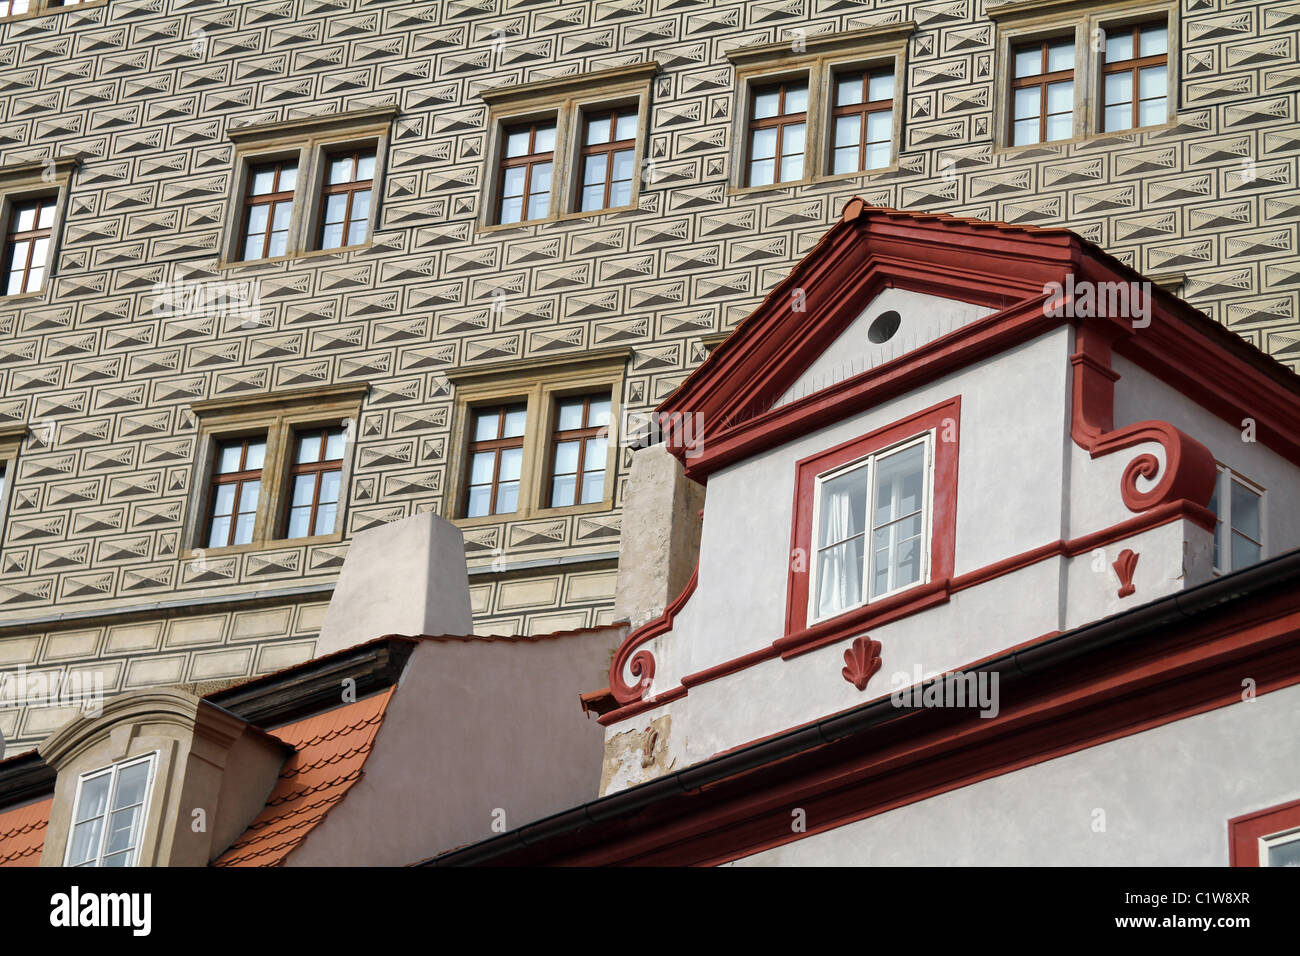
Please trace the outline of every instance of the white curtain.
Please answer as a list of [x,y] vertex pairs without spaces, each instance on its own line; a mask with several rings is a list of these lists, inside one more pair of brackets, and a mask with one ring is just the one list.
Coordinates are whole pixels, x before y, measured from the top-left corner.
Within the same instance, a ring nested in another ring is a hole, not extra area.
[[863,532],[856,524],[852,500],[852,488],[843,482],[838,489],[827,489],[822,506],[826,513],[825,541],[843,541],[844,543],[822,552],[819,572],[818,617],[824,617],[856,605],[861,602],[861,573],[856,561],[850,560],[855,548],[862,548],[861,538],[846,540]]

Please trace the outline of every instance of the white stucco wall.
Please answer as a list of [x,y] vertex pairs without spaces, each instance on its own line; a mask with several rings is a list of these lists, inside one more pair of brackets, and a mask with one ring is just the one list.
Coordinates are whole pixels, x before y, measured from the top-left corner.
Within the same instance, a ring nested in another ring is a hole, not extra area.
[[[1300,798],[1300,688],[1295,686],[1225,707],[977,783],[738,860],[735,865],[1021,865],[1224,866],[1228,864],[1228,819]],[[1093,829],[1098,810],[1104,812],[1104,832]]]

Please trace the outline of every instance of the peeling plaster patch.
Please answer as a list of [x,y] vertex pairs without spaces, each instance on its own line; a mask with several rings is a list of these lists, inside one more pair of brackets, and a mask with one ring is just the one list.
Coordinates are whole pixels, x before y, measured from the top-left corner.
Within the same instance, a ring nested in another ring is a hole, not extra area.
[[670,772],[676,766],[676,758],[667,759],[671,715],[662,715],[641,728],[616,734],[606,740],[600,788],[600,796],[630,787]]

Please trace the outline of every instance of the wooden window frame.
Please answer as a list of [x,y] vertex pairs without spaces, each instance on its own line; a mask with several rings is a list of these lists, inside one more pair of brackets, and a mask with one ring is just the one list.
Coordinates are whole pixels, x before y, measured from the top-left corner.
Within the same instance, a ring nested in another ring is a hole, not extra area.
[[[1233,566],[1232,555],[1233,534],[1238,534],[1260,547],[1260,562],[1267,560],[1269,553],[1268,549],[1267,494],[1263,486],[1223,464],[1216,464],[1216,483],[1214,496],[1219,499],[1219,511],[1215,512],[1215,536],[1218,537],[1218,527],[1223,526],[1223,534],[1220,549],[1220,562],[1212,564],[1212,573],[1216,577],[1243,569]],[[1233,482],[1241,485],[1244,489],[1256,495],[1259,501],[1260,521],[1260,540],[1256,541],[1234,527],[1232,513],[1231,494]]]
[[100,868],[106,855],[109,820],[114,812],[113,805],[122,771],[141,763],[148,763],[149,767],[131,848],[131,861],[126,866],[137,866],[141,855],[141,849],[146,837],[149,811],[159,765],[159,752],[153,752],[121,760],[101,769],[84,773],[78,776],[71,814],[68,822],[67,839],[64,849],[63,866],[71,868],[71,853],[85,784],[90,780],[108,774],[111,778],[98,843],[98,850],[91,860],[81,863],[79,867]]
[[[371,206],[375,204],[375,175],[366,180],[353,179],[343,183],[332,184],[328,183],[328,171],[332,162],[345,155],[350,155],[352,160],[352,176],[357,176],[362,156],[372,155],[377,167],[378,155],[378,143],[371,148],[366,148],[362,145],[350,145],[325,151],[323,159],[320,192],[318,196],[318,212],[315,230],[315,249],[321,251],[334,251],[364,245],[370,234],[369,213],[367,219],[366,235],[359,244],[347,241],[351,231],[351,214],[355,197],[358,192],[369,191],[371,195]],[[325,214],[329,198],[335,195],[347,195],[343,224],[343,241],[341,245],[325,248],[324,243],[324,233],[327,226]]]
[[[308,534],[299,537],[307,538],[331,534],[337,529],[340,507],[344,489],[342,481],[344,458],[330,459],[322,458],[328,446],[328,438],[331,432],[340,432],[344,433],[346,449],[346,428],[327,426],[318,427],[305,426],[293,428],[290,438],[290,458],[287,469],[287,484],[280,522],[278,539],[289,541],[300,539],[289,535],[293,506],[293,488],[296,478],[310,474],[315,476],[312,502],[308,522]],[[327,532],[317,532],[316,527],[324,475],[333,472],[340,473],[340,499],[336,505],[335,528]],[[312,462],[297,462],[297,451],[304,437],[317,434],[321,437],[319,451],[322,459]]]
[[[54,243],[54,230],[59,204],[57,192],[16,197],[9,205],[3,240],[3,249],[0,253],[0,298],[33,294],[43,291],[51,268]],[[26,259],[21,270],[23,288],[14,293],[8,293],[12,251],[17,242],[29,241]],[[41,264],[42,276],[39,286],[32,289],[26,288],[33,267],[32,260],[35,242],[40,239],[47,239],[45,261]],[[18,232],[18,219],[23,208],[35,205],[33,229]],[[40,228],[41,213],[47,209],[51,211],[51,226]]]
[[[1132,58],[1108,64],[1105,59],[1105,43],[1099,57],[1098,67],[1100,72],[1101,100],[1097,106],[1099,122],[1097,132],[1105,134],[1115,134],[1146,128],[1141,122],[1141,106],[1139,78],[1141,70],[1157,66],[1164,66],[1166,70],[1166,92],[1163,98],[1166,102],[1166,122],[1169,114],[1168,104],[1171,94],[1169,60],[1170,43],[1168,37],[1169,23],[1167,17],[1153,17],[1148,19],[1103,26],[1106,42],[1110,41],[1110,29],[1128,30],[1132,41]],[[1132,87],[1131,115],[1132,125],[1122,130],[1105,130],[1105,120],[1107,106],[1105,99],[1105,83],[1108,76],[1130,71]],[[1166,30],[1166,48],[1164,53],[1145,57],[1139,56],[1140,30],[1162,24]],[[1148,124],[1157,126],[1162,124]]]
[[[1013,44],[1010,53],[1010,78],[1011,82],[1006,131],[1008,142],[1020,148],[1066,141],[1073,138],[1073,132],[1076,127],[1077,79],[1077,45],[1073,36],[1048,35]],[[1067,81],[1072,84],[1071,119],[1071,136],[1064,140],[1047,140],[1048,104],[1048,86]],[[1033,143],[1014,144],[1014,129],[1016,122],[1014,105],[1015,95],[1018,90],[1036,87],[1039,91],[1039,128],[1038,139]],[[1071,43],[1075,51],[1075,65],[1068,70],[1047,71],[1050,46],[1067,41]],[[1040,73],[1025,77],[1015,77],[1015,63],[1017,54],[1035,46],[1040,47]]]
[[[806,75],[789,77],[751,86],[746,119],[745,186],[751,188],[755,186],[752,182],[753,150],[756,133],[762,130],[775,128],[777,133],[773,161],[775,165],[773,183],[756,184],[762,187],[788,186],[793,183],[802,182],[808,178],[808,147],[810,135],[809,112],[808,106],[811,102],[812,90],[811,76]],[[804,125],[804,148],[801,155],[801,176],[797,179],[785,180],[780,178],[782,162],[785,157],[782,150],[785,127]],[[778,113],[771,117],[757,118],[753,116],[758,96],[774,89],[778,91]],[[805,88],[805,109],[797,113],[784,113],[787,87],[797,87],[801,85]]]
[[[234,542],[239,515],[243,513],[239,508],[246,484],[256,481],[259,485],[258,500],[259,507],[264,484],[265,456],[268,444],[266,433],[257,432],[248,435],[224,437],[217,441],[214,458],[214,466],[210,474],[205,512],[203,541],[208,548],[219,548],[251,543],[251,531],[250,542]],[[220,487],[228,484],[235,484],[235,496],[230,515],[231,522],[224,545],[211,545],[212,526],[218,517],[214,512]],[[237,472],[217,473],[215,465],[220,459],[223,449],[236,443],[240,443],[240,468]],[[264,463],[262,468],[246,469],[249,445],[260,439],[263,444]],[[256,517],[257,507],[252,511]]]
[[[359,433],[360,409],[370,386],[351,384],[288,391],[266,396],[209,400],[191,404],[190,409],[197,418],[199,449],[182,539],[190,544],[181,557],[184,561],[209,554],[233,554],[245,551],[331,543],[343,540],[348,510],[348,490],[358,441],[345,441],[340,478],[340,491],[334,531],[301,538],[284,538],[291,495],[290,475],[297,432],[342,427],[354,437]],[[264,432],[267,440],[262,476],[262,485],[250,543],[209,548],[205,534],[211,507],[209,498],[218,442]]]
[[[636,181],[635,165],[637,140],[635,136],[630,140],[614,140],[619,116],[638,115],[635,106],[614,106],[584,111],[580,114],[576,187],[574,191],[574,211],[590,215],[614,208],[624,208],[611,206],[611,195],[614,182],[613,173],[613,159],[615,153],[629,151],[633,153],[634,174],[632,183]],[[581,208],[583,195],[588,186],[584,178],[585,162],[590,156],[606,155],[606,173],[604,181],[604,202],[598,209],[586,210]],[[604,143],[587,145],[588,132],[593,121],[598,118],[607,118],[610,126],[610,139]]]
[[[887,100],[868,101],[871,77],[888,73],[893,78],[893,84],[897,85],[897,74],[888,67],[863,67],[841,70],[832,74],[829,86],[831,127],[826,154],[828,175],[847,175],[851,173],[865,173],[889,167],[866,168],[867,148],[869,144],[867,127],[869,114],[892,111],[896,98],[892,96]],[[834,129],[838,118],[856,115],[860,118],[859,155],[857,170],[835,173],[834,164],[835,153],[841,148],[835,145]],[[840,83],[847,76],[861,76],[863,90],[863,102],[855,104],[837,105],[835,101]],[[894,152],[891,135],[891,159]]]
[[[591,469],[584,469],[586,450],[586,440],[610,435],[612,421],[613,395],[604,391],[592,391],[571,395],[555,395],[552,399],[553,406],[550,416],[552,430],[549,436],[547,463],[545,471],[547,478],[544,501],[548,507],[557,508],[572,507],[582,504],[582,495],[586,472]],[[559,443],[573,441],[579,442],[577,468],[575,476],[574,501],[568,505],[553,505],[555,480],[558,476],[554,470]],[[561,430],[559,426],[559,403],[578,398],[583,399],[582,428]],[[603,398],[611,403],[611,426],[589,426],[590,408],[593,398]],[[602,474],[609,477],[603,469]]]
[[[509,512],[496,511],[498,494],[500,487],[500,471],[502,451],[518,448],[521,453],[521,475],[519,482],[522,493],[522,461],[527,436],[527,402],[505,399],[491,405],[473,407],[470,411],[470,430],[471,440],[467,446],[466,454],[467,464],[458,512],[461,518],[505,517],[517,513],[519,507]],[[492,452],[494,456],[493,472],[489,487],[488,512],[484,515],[471,516],[467,514],[471,490],[472,462],[475,455]],[[477,423],[488,410],[496,411],[498,420],[496,432],[498,437],[493,439],[473,439]],[[522,409],[525,414],[525,425],[523,433],[517,436],[502,437],[507,416],[511,411]]]
[[[556,199],[556,157],[559,140],[559,120],[557,115],[548,115],[501,127],[502,150],[498,161],[494,225],[520,226],[549,219]],[[505,198],[503,191],[507,171],[521,166],[525,168],[524,190],[521,196],[521,214],[524,218],[506,223],[501,220]],[[536,218],[526,218],[532,196],[531,186],[534,167],[549,163],[551,167],[551,187],[548,191],[547,214]],[[511,135],[526,128],[529,132],[529,152],[521,156],[507,157],[504,151],[504,145]],[[549,152],[535,153],[537,130],[550,125],[553,130],[553,147]]]
[[[254,208],[258,206],[269,206],[267,217],[267,227],[263,236],[262,254],[255,258],[241,258],[240,262],[249,263],[280,258],[288,254],[292,233],[292,226],[297,188],[302,168],[298,158],[278,158],[250,164],[244,188],[243,209],[239,239],[242,256],[250,237],[248,230]],[[276,256],[270,256],[270,247],[274,233],[274,216],[277,206],[287,202],[290,207],[290,225],[285,238],[286,252]],[[268,167],[274,168],[272,192],[255,196],[251,192],[256,173]],[[295,188],[286,192],[278,189],[283,168],[290,163],[294,166]]]

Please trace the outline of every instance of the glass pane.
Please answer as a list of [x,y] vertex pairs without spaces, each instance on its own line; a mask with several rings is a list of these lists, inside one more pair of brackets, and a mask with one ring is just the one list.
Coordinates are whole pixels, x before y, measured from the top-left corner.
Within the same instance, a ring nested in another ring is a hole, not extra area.
[[1013,126],[1013,145],[1025,145],[1039,142],[1039,120],[1035,118],[1015,122]]
[[498,486],[497,503],[495,513],[500,514],[512,513],[517,510],[519,483],[515,482],[503,483]]
[[321,488],[319,498],[319,503],[336,503],[339,498],[341,471],[328,471],[321,474]]
[[264,236],[260,235],[250,236],[245,242],[242,256],[244,260],[251,260],[261,258],[265,244]]
[[32,230],[36,221],[36,204],[29,204],[18,207],[17,224],[15,231],[20,232],[24,232]]
[[274,210],[272,220],[272,229],[277,232],[287,230],[289,226],[292,204],[287,202],[279,202],[274,204]]
[[491,440],[500,437],[498,433],[499,423],[499,410],[494,408],[476,414],[474,436],[474,441]]
[[8,273],[5,291],[5,295],[11,295],[18,294],[24,291],[23,286],[23,272],[15,270]]
[[252,206],[249,211],[247,233],[250,237],[256,234],[259,238],[266,230],[270,211],[270,206],[266,204]]
[[1072,41],[1063,42],[1050,44],[1048,48],[1048,73],[1074,69],[1074,45]]
[[81,785],[81,794],[76,819],[79,823],[101,815],[106,811],[111,778],[111,774],[106,772],[83,781]]
[[320,460],[321,442],[321,434],[312,432],[300,435],[297,441],[296,463],[313,463]]
[[1073,103],[1073,85],[1072,80],[1048,84],[1047,89],[1047,113],[1052,114],[1066,113],[1072,111]]
[[1130,71],[1106,75],[1104,85],[1105,102],[1107,106],[1127,103],[1131,103],[1133,90],[1133,79]]
[[822,548],[862,533],[864,529],[867,492],[867,470],[864,465],[822,483],[819,492],[819,510],[817,548]]
[[487,514],[490,500],[490,487],[486,486],[470,487],[467,503],[466,517],[479,517]]
[[502,196],[507,197],[514,197],[523,195],[526,179],[526,167],[520,166],[506,168],[503,175]]
[[883,143],[867,144],[865,169],[880,169],[888,166],[891,160],[890,153],[891,147],[889,142]]
[[372,180],[374,176],[375,156],[374,152],[360,156],[358,163],[357,180],[361,181]]
[[286,253],[287,245],[287,231],[273,232],[271,235],[268,256],[271,257],[281,256]]
[[1104,115],[1104,125],[1105,131],[1116,131],[1128,129],[1132,127],[1132,108],[1130,104],[1123,104],[1118,106],[1106,107]]
[[1139,108],[1140,124],[1144,126],[1159,125],[1168,121],[1166,99],[1162,97],[1141,102]]
[[326,200],[323,217],[326,224],[340,223],[344,221],[346,213],[347,201],[346,195],[331,195]]
[[332,430],[327,433],[326,447],[324,459],[328,461],[341,460],[343,456],[345,440],[344,440],[344,431],[340,430]]
[[750,167],[749,185],[754,186],[769,185],[775,181],[775,161],[771,159],[764,159],[751,162]]
[[524,435],[525,427],[526,411],[525,407],[510,408],[506,412],[502,437],[507,438],[520,437]]
[[567,399],[561,401],[558,406],[557,429],[562,431],[583,428],[583,413],[584,403],[582,399]]
[[1272,867],[1300,867],[1300,840],[1290,840],[1289,842],[1272,844],[1267,847],[1267,866]]
[[1167,27],[1162,25],[1143,28],[1140,32],[1139,43],[1139,55],[1143,57],[1164,54],[1168,53]]
[[790,86],[786,88],[783,113],[787,115],[797,113],[805,112],[807,108],[807,84],[802,84],[797,86]]
[[1018,120],[1038,117],[1040,113],[1041,95],[1039,87],[1019,89],[1014,92],[1014,118]]
[[615,138],[620,141],[633,140],[636,138],[637,130],[637,114],[633,112],[631,113],[625,113],[617,117]]
[[834,146],[839,147],[856,146],[860,142],[861,122],[861,116],[855,116],[836,117],[834,128]]
[[885,528],[875,532],[873,536],[872,596],[876,597],[890,590],[889,578],[890,566],[890,541],[891,529]]
[[785,156],[781,162],[781,182],[787,182],[797,181],[802,178],[803,162],[803,158],[802,153],[794,156]]
[[784,129],[781,148],[784,156],[801,155],[805,149],[805,139],[806,125],[801,123],[788,126]]
[[888,142],[892,136],[892,110],[869,113],[867,119],[867,142]]
[[224,516],[232,513],[235,499],[235,483],[218,485],[214,498],[213,514],[217,516]]
[[139,807],[129,806],[110,815],[106,848],[107,852],[114,853],[131,849],[134,844],[134,828],[136,817],[139,811]]
[[330,159],[327,180],[329,184],[352,182],[353,162],[352,155],[334,157]]
[[505,152],[506,157],[515,157],[527,155],[529,150],[530,130],[524,129],[507,133]]
[[288,192],[294,190],[296,183],[297,166],[295,162],[281,166],[277,191],[282,192]]
[[555,144],[555,136],[556,128],[553,124],[537,128],[534,144],[534,152],[539,154],[553,151]]
[[299,538],[308,536],[311,532],[309,528],[310,506],[291,508],[286,534],[287,538]]
[[1165,96],[1167,92],[1167,70],[1165,66],[1157,66],[1143,69],[1139,71],[1139,98],[1148,99]]
[[238,504],[240,515],[250,515],[256,510],[260,492],[260,480],[240,482],[240,492]]
[[579,443],[576,441],[556,442],[554,457],[554,467],[553,474],[571,474],[576,472],[578,467],[578,457]]
[[32,267],[37,268],[45,266],[48,251],[49,241],[47,237],[34,240],[32,247],[31,262]]
[[55,209],[53,203],[46,203],[41,206],[39,218],[39,228],[45,229],[52,228],[54,219]]
[[774,157],[776,152],[777,132],[775,128],[753,130],[751,138],[751,160],[766,159]]
[[759,119],[772,117],[776,116],[779,106],[779,90],[773,88],[764,90],[756,91],[754,95],[753,118]]
[[251,172],[249,192],[253,196],[270,194],[273,190],[275,175],[274,167],[257,167]]
[[1119,27],[1112,32],[1108,32],[1106,37],[1105,62],[1110,63],[1131,59],[1133,55],[1133,41],[1131,28]]
[[634,173],[633,150],[624,150],[614,153],[613,180],[629,180],[633,178]]
[[581,501],[582,505],[602,501],[604,493],[604,471],[584,473]]
[[134,806],[143,803],[150,769],[150,762],[146,761],[131,765],[119,772],[116,792],[113,804],[115,810]]
[[592,119],[587,125],[587,136],[586,141],[587,145],[597,145],[609,142],[610,136],[610,119],[604,115]]
[[294,477],[291,500],[291,506],[310,506],[315,492],[316,480],[316,475],[300,475]]
[[317,514],[316,527],[312,530],[312,534],[329,534],[334,532],[337,519],[337,503],[328,503],[319,505]]
[[240,467],[242,447],[240,443],[219,446],[217,469],[217,474],[226,474],[239,471]]
[[500,223],[512,223],[522,221],[523,207],[523,203],[521,198],[504,198],[501,205]]
[[1015,57],[1014,77],[1020,78],[1039,75],[1042,71],[1042,55],[1041,48],[1036,46],[1016,50]]
[[103,867],[124,867],[128,865],[128,861],[131,854],[130,851],[125,851],[104,858]]
[[603,184],[606,179],[608,164],[608,154],[601,154],[586,157],[583,168],[583,185]]
[[583,188],[580,208],[580,211],[594,211],[604,208],[605,197],[604,184],[599,185],[589,186]]
[[585,461],[585,468],[590,471],[603,470],[607,454],[607,440],[603,437],[587,438],[584,455]]
[[1261,549],[1259,545],[1235,532],[1231,535],[1232,543],[1232,570],[1236,571],[1258,562],[1261,558]]
[[872,75],[869,80],[868,100],[874,102],[894,98],[894,76],[892,72],[883,72]]
[[344,225],[341,223],[325,225],[322,233],[321,248],[325,250],[339,248],[344,245]]
[[611,208],[617,208],[631,204],[631,196],[632,184],[630,179],[622,181],[616,182],[611,185],[610,196],[610,204]]
[[590,402],[588,417],[588,426],[593,427],[607,427],[610,421],[611,407],[610,399],[606,398],[597,399],[593,398]]
[[255,516],[251,513],[242,513],[236,518],[234,538],[232,544],[237,545],[250,543],[252,539],[252,535],[254,520]]
[[878,526],[885,522],[920,510],[922,503],[925,453],[923,445],[916,445],[883,458],[878,465],[876,501],[873,516],[873,525]]
[[523,451],[519,448],[508,448],[500,450],[499,481],[517,481],[520,476]]
[[863,86],[861,74],[838,78],[836,85],[836,92],[835,105],[855,105],[863,102]]
[[1242,533],[1257,541],[1262,540],[1260,505],[1260,497],[1252,491],[1236,481],[1231,481],[1231,503],[1230,512],[1233,529]]
[[247,453],[245,459],[245,470],[259,470],[263,467],[265,455],[265,440],[249,441],[247,448]]
[[862,599],[861,588],[863,569],[863,538],[859,536],[843,543],[819,552],[817,558],[817,593],[815,597],[818,618],[826,617],[858,605]]
[[549,192],[535,193],[529,196],[528,211],[527,216],[529,220],[541,219],[547,216],[549,208]]
[[1046,125],[1047,141],[1069,140],[1073,134],[1073,117],[1071,112],[1047,116]]
[[575,504],[576,485],[577,481],[576,475],[556,476],[553,481],[550,507],[561,507]]
[[207,547],[225,547],[229,541],[231,518],[227,517],[216,517],[212,520]]
[[368,222],[365,218],[358,220],[354,219],[349,227],[348,240],[348,245],[358,245],[365,242],[368,226]]
[[920,555],[921,551],[918,537],[899,542],[893,567],[893,588],[903,587],[917,582],[920,578]]
[[491,482],[493,474],[495,459],[495,452],[477,452],[472,459],[471,466],[470,483],[474,485],[487,484]]
[[92,860],[97,853],[103,817],[77,824],[74,828],[71,839],[71,851],[69,857],[69,865],[78,865]]

